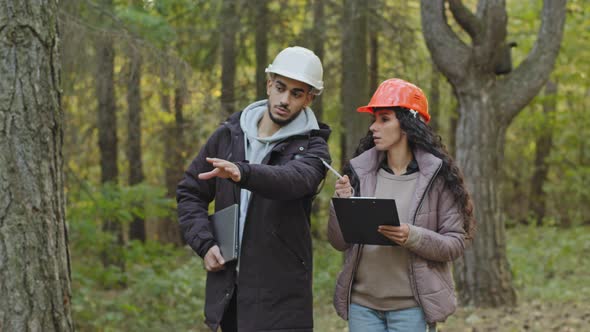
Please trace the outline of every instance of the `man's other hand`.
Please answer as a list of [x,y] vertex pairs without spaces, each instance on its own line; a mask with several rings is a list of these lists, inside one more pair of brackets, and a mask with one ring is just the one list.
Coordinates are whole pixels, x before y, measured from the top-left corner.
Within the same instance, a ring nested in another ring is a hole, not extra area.
[[204,262],[206,270],[210,272],[215,272],[221,270],[225,268],[225,262],[221,254],[218,246],[214,245],[209,249],[204,258]]

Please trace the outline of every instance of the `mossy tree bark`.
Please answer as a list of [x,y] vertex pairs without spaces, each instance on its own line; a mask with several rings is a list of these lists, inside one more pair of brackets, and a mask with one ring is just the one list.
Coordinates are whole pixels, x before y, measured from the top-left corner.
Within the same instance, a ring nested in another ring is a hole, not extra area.
[[74,329],[71,317],[70,267],[65,216],[63,162],[62,150],[63,140],[63,114],[60,103],[60,75],[57,0],[38,2],[15,0],[0,0],[0,331],[70,331]]

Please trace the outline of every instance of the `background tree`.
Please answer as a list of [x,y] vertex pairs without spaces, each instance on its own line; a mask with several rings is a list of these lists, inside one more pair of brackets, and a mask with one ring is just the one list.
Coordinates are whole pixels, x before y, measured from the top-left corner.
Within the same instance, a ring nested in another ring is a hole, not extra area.
[[467,185],[473,195],[478,223],[478,233],[472,245],[455,265],[455,274],[461,302],[465,304],[497,306],[516,303],[516,295],[512,283],[511,271],[506,256],[505,232],[497,186],[504,147],[505,132],[514,117],[527,105],[543,86],[553,68],[560,46],[565,18],[565,0],[544,1],[541,26],[536,43],[526,59],[511,73],[503,79],[498,79],[495,70],[506,42],[507,15],[504,1],[479,1],[475,15],[459,0],[448,1],[452,13],[459,26],[471,37],[471,45],[467,45],[451,28],[447,23],[444,0],[423,1],[421,3],[422,28],[427,45],[437,66],[450,82],[459,103],[459,121],[456,140],[456,156],[458,163],[465,173]]
[[[184,152],[186,148],[185,143],[185,129],[184,108],[188,98],[187,80],[184,66],[176,66],[174,76],[175,81],[174,96],[174,121],[168,124],[166,130],[166,146],[168,147],[165,151],[165,182],[167,190],[167,196],[174,199],[176,195],[176,187],[182,176],[184,171]],[[184,243],[177,221],[172,218],[165,218],[158,223],[158,238],[161,242],[179,245]],[[199,140],[192,142],[199,145]],[[167,104],[168,112],[170,112],[170,106]],[[166,97],[161,100],[166,103]]]
[[531,187],[529,196],[530,202],[530,208],[537,225],[541,225],[545,216],[545,194],[543,187],[547,176],[549,165],[547,159],[552,149],[553,141],[552,125],[554,121],[554,114],[556,110],[557,83],[550,80],[545,85],[543,106],[543,120],[541,126],[541,132],[536,141],[535,148],[535,157],[534,170],[531,182]]
[[[116,100],[115,93],[114,72],[115,50],[111,36],[104,31],[96,41],[96,95],[98,103],[98,142],[100,154],[101,176],[101,183],[115,185],[118,181],[118,149]],[[103,222],[103,231],[112,234],[112,247],[105,248],[102,255],[104,267],[112,265],[124,270],[124,262],[121,251],[124,241],[122,224],[110,218],[106,218]],[[112,9],[113,4],[112,0],[101,0],[105,10],[100,17],[102,21],[109,22],[108,16]]]
[[[382,28],[376,24],[371,24],[368,26],[369,54],[369,93],[375,92],[380,82],[378,77],[379,69],[379,30]],[[380,4],[375,0],[370,0],[368,4],[369,13],[373,15],[380,10]]]
[[429,97],[429,103],[428,101],[429,111],[432,115],[430,125],[435,131],[435,132],[439,132],[441,125],[440,127],[439,123],[441,119],[441,114],[440,77],[440,73],[433,62],[431,65],[431,75]]
[[265,69],[268,64],[268,37],[267,33],[269,24],[268,1],[266,0],[259,0],[254,3],[255,17],[254,23],[255,37],[256,75],[256,100],[267,99],[266,86],[266,78]]
[[[164,181],[168,197],[174,199],[176,195],[176,188],[180,177],[183,173],[184,162],[182,160],[181,146],[183,138],[184,124],[182,109],[184,102],[185,90],[181,87],[174,89],[174,79],[170,73],[167,64],[162,64],[160,81],[161,86],[160,95],[161,110],[171,119],[165,124],[163,136],[166,147],[163,152],[164,174]],[[164,218],[158,221],[157,228],[157,238],[160,242],[180,245],[182,241],[177,222],[172,218]],[[174,90],[175,96],[174,109],[171,103],[172,99],[171,94]],[[180,79],[184,79],[179,72],[175,72],[175,76]]]
[[368,129],[368,121],[364,119],[359,119],[356,108],[367,103],[370,96],[368,88],[367,41],[367,2],[358,0],[343,0],[342,28],[342,40],[346,40],[341,47],[342,66],[341,97],[342,112],[341,121],[341,165],[343,165],[352,157],[360,139],[365,135]]
[[219,19],[219,24],[221,32],[222,57],[221,94],[220,98],[222,111],[221,116],[223,120],[236,111],[235,100],[236,57],[237,53],[236,48],[236,37],[239,26],[238,4],[239,0],[223,0],[222,13]]
[[35,5],[23,1],[1,0],[0,5],[0,90],[0,310],[0,331],[74,331],[71,313],[70,266],[66,228],[62,149],[63,139],[63,114],[61,109],[60,64],[57,1],[48,1]]
[[[141,94],[141,86],[142,60],[140,52],[131,45],[128,54],[129,59],[128,68],[127,93],[128,116],[127,131],[127,157],[129,164],[129,174],[128,181],[129,185],[135,185],[141,183],[144,179],[142,158],[141,137],[141,115],[142,111]],[[142,241],[146,241],[146,232],[144,219],[136,216],[130,225],[129,235],[130,239],[134,239]]]
[[[311,33],[312,43],[312,49],[322,62],[324,59],[324,46],[326,35],[326,29],[324,1],[320,0],[313,0],[313,32]],[[323,121],[323,97],[321,95],[315,97],[312,107],[319,122]]]

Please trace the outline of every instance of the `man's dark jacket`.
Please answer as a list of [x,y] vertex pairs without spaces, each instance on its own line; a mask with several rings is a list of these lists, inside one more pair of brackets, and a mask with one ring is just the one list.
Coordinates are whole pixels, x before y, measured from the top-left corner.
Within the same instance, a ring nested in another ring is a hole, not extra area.
[[[244,135],[240,127],[240,112],[233,115],[216,130],[189,167],[177,189],[178,212],[181,230],[187,242],[198,255],[203,257],[215,242],[208,219],[208,204],[215,199],[215,211],[240,202],[240,188],[252,191],[243,234],[240,261],[239,278],[235,272],[236,262],[228,262],[224,270],[217,272],[208,272],[206,288],[205,310],[206,324],[215,332],[237,284],[237,307],[239,331],[311,331],[313,327],[312,310],[312,254],[310,230],[310,216],[311,204],[319,185],[325,176],[326,170],[318,157],[329,159],[327,141],[331,130],[325,125],[320,123],[320,129],[301,135],[293,136],[277,143],[261,164],[250,164],[245,161]],[[205,157],[220,158],[235,162],[241,170],[241,179],[239,184],[227,179],[198,180],[197,174],[213,170],[212,166],[206,162]]]

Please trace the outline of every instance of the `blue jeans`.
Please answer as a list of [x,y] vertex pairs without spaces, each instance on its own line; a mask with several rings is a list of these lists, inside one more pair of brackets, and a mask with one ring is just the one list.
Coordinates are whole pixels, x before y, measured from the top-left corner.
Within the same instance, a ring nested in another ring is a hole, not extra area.
[[415,307],[401,310],[383,311],[371,309],[351,302],[349,313],[349,332],[356,332],[423,332],[428,331],[428,325],[425,319],[423,311],[420,307]]

